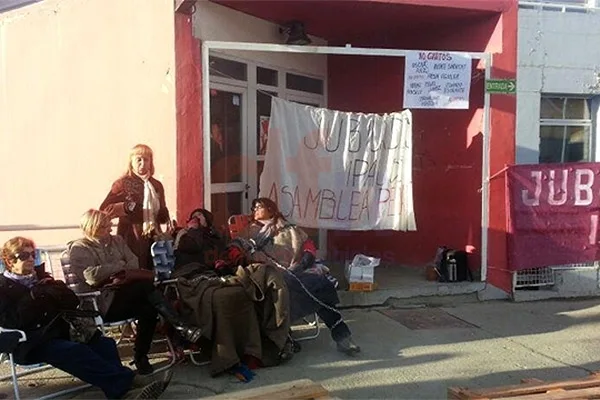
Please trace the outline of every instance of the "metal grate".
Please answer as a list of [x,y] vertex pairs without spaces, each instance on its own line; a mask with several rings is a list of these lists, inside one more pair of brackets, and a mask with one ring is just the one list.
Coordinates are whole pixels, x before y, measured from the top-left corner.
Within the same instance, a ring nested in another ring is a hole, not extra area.
[[528,288],[546,286],[550,286],[555,284],[554,273],[555,270],[565,269],[586,268],[594,267],[598,268],[600,266],[600,262],[596,261],[594,262],[557,265],[545,267],[521,270],[513,273],[513,278],[514,288]]
[[518,271],[514,273],[514,288],[538,287],[543,286],[550,286],[554,284],[554,275],[552,267],[543,267],[541,268],[529,269]]

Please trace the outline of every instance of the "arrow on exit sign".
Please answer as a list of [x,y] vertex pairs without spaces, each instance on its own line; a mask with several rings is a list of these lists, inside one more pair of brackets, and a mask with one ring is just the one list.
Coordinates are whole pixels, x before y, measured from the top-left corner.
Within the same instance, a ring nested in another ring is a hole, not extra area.
[[516,79],[491,79],[486,81],[486,92],[491,93],[514,94],[516,93]]

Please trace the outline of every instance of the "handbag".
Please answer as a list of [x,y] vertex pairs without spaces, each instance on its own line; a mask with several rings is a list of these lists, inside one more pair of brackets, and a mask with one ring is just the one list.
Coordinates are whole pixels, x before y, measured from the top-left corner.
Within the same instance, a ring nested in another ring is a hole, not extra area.
[[110,276],[108,282],[102,286],[104,287],[117,286],[122,286],[141,281],[154,282],[155,276],[154,271],[142,269],[126,269],[118,272]]
[[61,317],[69,325],[69,337],[71,341],[86,344],[90,342],[95,336],[101,333],[94,319],[96,317],[100,315],[97,311],[85,310],[66,310],[61,313]]

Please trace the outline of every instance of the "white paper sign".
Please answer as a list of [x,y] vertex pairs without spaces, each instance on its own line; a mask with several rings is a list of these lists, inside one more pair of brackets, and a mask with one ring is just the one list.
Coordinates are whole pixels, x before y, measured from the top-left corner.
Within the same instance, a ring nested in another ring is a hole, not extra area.
[[471,58],[467,53],[415,51],[409,53],[405,58],[404,103],[404,108],[413,109],[468,109],[471,78]]

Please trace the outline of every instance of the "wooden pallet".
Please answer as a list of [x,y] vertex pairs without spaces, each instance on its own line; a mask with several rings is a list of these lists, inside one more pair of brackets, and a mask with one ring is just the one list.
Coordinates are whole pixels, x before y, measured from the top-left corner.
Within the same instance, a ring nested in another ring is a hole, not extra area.
[[328,392],[323,386],[308,379],[302,379],[294,381],[251,389],[226,393],[216,396],[204,398],[208,400],[238,399],[253,400],[271,399],[296,400],[329,400],[333,399]]
[[487,399],[520,400],[563,400],[586,399],[600,399],[600,371],[589,374],[589,376],[584,378],[551,382],[546,382],[535,378],[529,379],[523,379],[520,384],[493,388],[481,389],[472,389],[456,387],[452,387],[448,388],[447,393],[448,399],[465,400],[483,400]]

